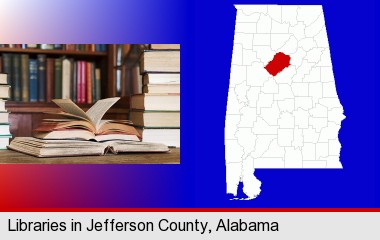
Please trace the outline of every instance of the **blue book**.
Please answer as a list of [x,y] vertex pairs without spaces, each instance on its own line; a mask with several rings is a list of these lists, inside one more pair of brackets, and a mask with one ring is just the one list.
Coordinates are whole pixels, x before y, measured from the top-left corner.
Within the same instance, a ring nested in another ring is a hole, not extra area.
[[30,102],[37,102],[38,100],[38,88],[37,69],[37,60],[35,59],[29,59],[29,92]]

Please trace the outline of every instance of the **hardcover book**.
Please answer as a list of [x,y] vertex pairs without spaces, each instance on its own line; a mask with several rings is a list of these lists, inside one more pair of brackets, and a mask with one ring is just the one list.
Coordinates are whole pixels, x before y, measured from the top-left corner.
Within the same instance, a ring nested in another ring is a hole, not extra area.
[[97,155],[104,155],[108,153],[112,153],[115,154],[125,152],[169,152],[169,149],[166,145],[157,143],[152,143],[129,141],[118,141],[96,142],[76,140],[43,140],[31,137],[16,137],[7,148],[37,157],[47,157],[70,156]]
[[176,50],[145,50],[142,55],[140,61],[140,69],[141,73],[148,72],[180,72],[180,51]]
[[60,112],[52,112],[48,114],[54,114],[63,117],[62,119],[44,119],[39,127],[33,130],[33,136],[42,139],[76,139],[102,141],[111,140],[125,140],[140,141],[140,135],[129,120],[102,120],[104,115],[112,105],[118,101],[120,97],[115,97],[97,101],[87,112],[85,112],[69,99],[53,99],[52,101],[60,107],[62,111]]
[[180,95],[178,94],[153,94],[148,93],[144,94],[140,94],[131,96],[131,109],[149,110],[178,111],[180,110]]

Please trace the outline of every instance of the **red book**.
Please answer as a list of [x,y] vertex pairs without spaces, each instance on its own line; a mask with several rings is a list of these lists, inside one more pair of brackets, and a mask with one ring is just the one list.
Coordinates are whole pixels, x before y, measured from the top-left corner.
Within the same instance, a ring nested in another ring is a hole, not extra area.
[[81,61],[81,81],[81,103],[86,103],[87,94],[86,93],[86,85],[87,87],[86,80],[87,76],[86,71],[87,70],[86,63],[85,61]]
[[54,83],[55,79],[54,77],[55,63],[55,59],[51,58],[49,58],[47,59],[46,72],[47,72],[46,79],[46,100],[47,102],[51,102],[52,99],[54,99],[54,88],[55,90]]
[[77,103],[81,103],[81,93],[82,95],[81,88],[81,66],[80,61],[77,61],[76,63],[75,61],[77,73],[76,75],[77,79],[76,84],[77,92],[76,90],[77,96],[77,100],[76,98]]

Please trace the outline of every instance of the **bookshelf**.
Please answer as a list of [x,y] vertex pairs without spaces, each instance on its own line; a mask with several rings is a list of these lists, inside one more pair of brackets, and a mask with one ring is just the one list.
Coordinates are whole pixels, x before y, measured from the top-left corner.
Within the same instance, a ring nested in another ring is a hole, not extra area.
[[[0,58],[3,54],[22,55],[20,54],[28,55],[29,59],[36,59],[38,55],[42,54],[46,55],[46,58],[69,58],[75,61],[84,61],[93,62],[96,67],[100,69],[101,89],[101,98],[119,96],[123,97],[106,115],[105,118],[120,119],[127,119],[128,115],[129,102],[127,97],[124,97],[116,92],[116,55],[117,45],[108,43],[106,51],[72,50],[28,48],[6,47],[0,46]],[[10,100],[6,102],[6,107],[9,112],[11,112],[9,119],[11,125],[10,129],[13,137],[22,136],[31,136],[32,130],[40,123],[42,119],[47,117],[42,113],[45,112],[58,111],[58,109],[55,104],[47,101],[43,102],[14,101]],[[93,104],[83,103],[77,103],[82,109],[87,110]],[[4,66],[0,66],[0,71],[4,72]],[[63,48],[65,48],[66,44],[62,44]]]

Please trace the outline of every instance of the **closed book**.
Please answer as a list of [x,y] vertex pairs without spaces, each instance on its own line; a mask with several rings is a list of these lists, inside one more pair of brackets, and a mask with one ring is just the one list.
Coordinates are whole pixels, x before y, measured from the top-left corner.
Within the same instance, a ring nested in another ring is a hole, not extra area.
[[82,94],[81,87],[82,87],[81,80],[81,66],[82,66],[80,61],[77,61],[76,64],[76,73],[77,71],[76,78],[76,97],[77,103],[81,103],[82,99],[81,94]]
[[72,82],[71,87],[72,85],[72,99],[73,101],[78,103],[77,98],[77,70],[78,66],[76,65],[78,65],[76,61],[74,61],[72,62],[73,66],[72,76],[71,78]]
[[38,76],[37,78],[38,73],[37,60],[35,59],[29,59],[29,92],[30,102],[37,102],[38,100]]
[[63,49],[62,48],[62,44],[53,44],[53,48],[59,50]]
[[178,94],[137,94],[139,95],[135,95],[131,96],[131,109],[150,110],[158,110],[179,111],[180,109],[180,95]]
[[180,51],[176,50],[145,50],[142,55],[140,61],[140,69],[141,73],[148,72],[180,72]]
[[100,68],[96,68],[95,71],[95,84],[96,92],[95,97],[96,95],[96,101],[101,99],[101,70]]
[[0,124],[9,123],[9,112],[4,111],[0,111]]
[[71,99],[71,64],[70,60],[66,58],[62,62],[62,98],[65,99]]
[[54,74],[55,82],[55,98],[60,99],[58,98],[62,98],[62,60],[61,58],[57,58],[56,60],[55,58],[55,70]]
[[6,99],[10,98],[10,93],[11,95],[10,86],[8,85],[0,85],[0,98],[2,99]]
[[39,44],[40,49],[46,50],[50,50],[54,49],[54,45],[52,44]]
[[12,78],[11,80],[12,72],[12,54],[7,53],[3,53],[2,55],[2,59],[3,63],[2,62],[3,73],[6,73],[7,75],[7,83],[10,85],[12,85]]
[[95,76],[96,78],[95,73],[96,75],[95,70],[95,63],[93,62],[92,61],[90,65],[91,69],[91,83],[92,87],[91,89],[92,99],[91,103],[93,103],[97,101],[96,96],[96,89]]
[[65,46],[67,51],[75,51],[76,49],[76,45],[74,44],[66,44]]
[[180,74],[178,73],[145,73],[143,77],[143,83],[144,85],[151,84],[180,84]]
[[21,101],[21,55],[19,54],[13,54],[12,59],[12,83],[11,85],[12,89],[12,93],[11,93],[13,101]]
[[2,56],[0,56],[0,73],[4,72],[3,71],[3,62],[2,64],[3,60],[2,62]]
[[38,44],[27,44],[27,48],[37,48],[38,46]]
[[54,93],[55,95],[55,86],[54,88],[55,81],[54,77],[55,65],[55,59],[53,58],[47,58],[46,71],[46,100],[47,102],[51,102],[51,100],[55,98]]
[[86,97],[87,103],[92,103],[92,87],[93,89],[92,80],[92,69],[91,62],[86,62]]
[[8,84],[7,79],[7,74],[5,73],[0,73],[0,84]]
[[25,54],[22,54],[21,57],[21,85],[22,95],[21,97],[23,102],[28,102],[29,100],[29,55]]
[[180,44],[150,44],[150,49],[155,50],[170,50],[174,49],[179,50],[180,48]]
[[180,93],[180,85],[178,84],[147,84],[149,85],[144,85],[143,89],[143,93]]
[[13,136],[9,135],[5,135],[1,136],[0,134],[0,149],[7,149],[8,144],[9,146],[10,138]]
[[87,97],[87,80],[86,82],[87,76],[87,69],[86,71],[87,65],[85,61],[81,61],[80,63],[81,67],[81,77],[80,75],[81,80],[80,85],[81,83],[81,88],[80,86],[81,92],[81,103],[86,103]]
[[180,129],[168,129],[164,128],[160,129],[156,128],[136,128],[142,138],[142,141],[145,142],[158,143],[166,145],[170,147],[180,147]]
[[87,65],[85,61],[78,61],[77,64],[77,102],[81,104],[86,103],[87,99],[86,92],[87,94],[87,89],[86,87],[87,85],[86,70],[87,72],[86,67]]
[[0,126],[0,136],[7,136],[11,135],[10,132],[10,127],[9,123],[1,123]]
[[38,54],[37,56],[38,72],[38,98],[40,102],[45,102],[46,100],[46,55],[42,54]]
[[7,101],[3,99],[0,99],[0,111],[2,112],[6,112],[7,111],[5,107],[5,102]]
[[130,113],[130,119],[136,127],[137,126],[141,127],[160,128],[179,128],[180,126],[180,112],[178,111],[151,111],[135,110],[131,110]]

